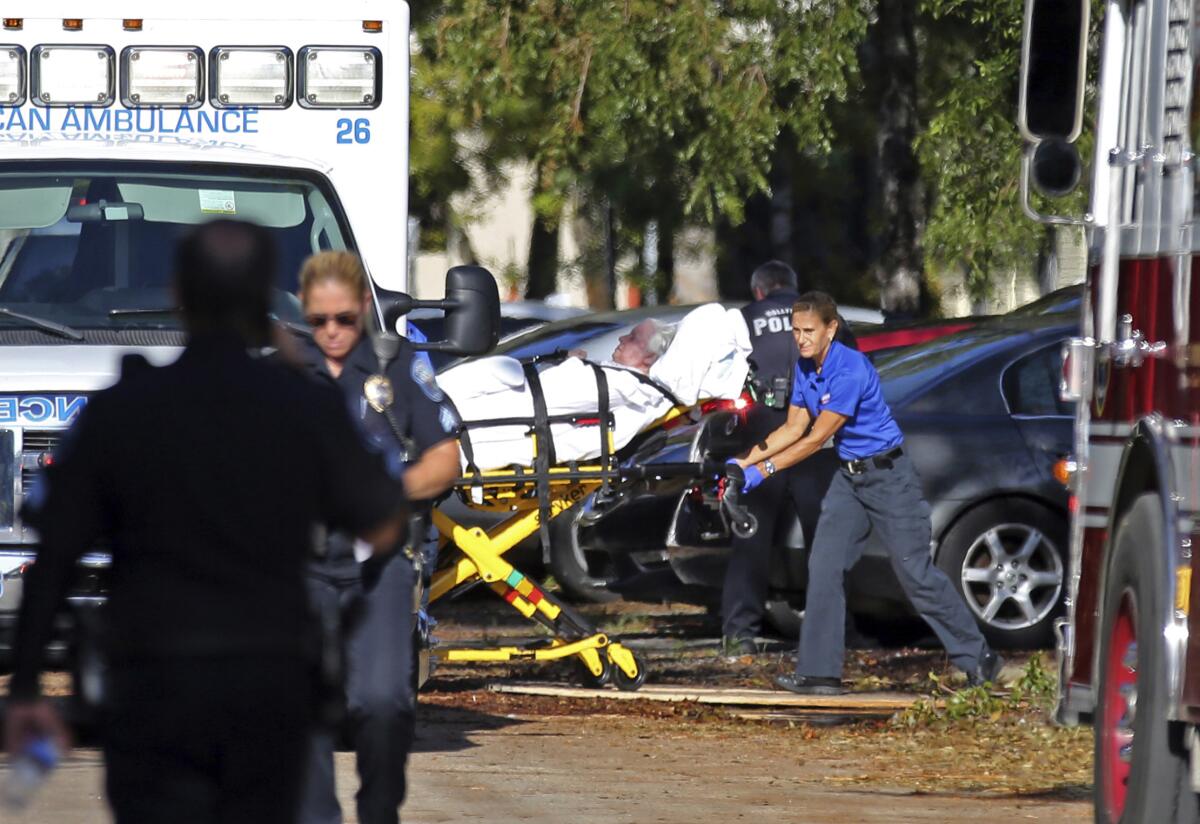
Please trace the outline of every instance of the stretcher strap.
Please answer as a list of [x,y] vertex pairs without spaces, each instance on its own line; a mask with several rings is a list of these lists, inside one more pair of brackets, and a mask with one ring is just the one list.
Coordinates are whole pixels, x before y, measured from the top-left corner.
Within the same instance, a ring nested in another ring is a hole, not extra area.
[[[610,455],[609,451],[611,422],[610,417],[610,403],[607,378],[602,367],[594,363],[590,363],[596,378],[598,403],[600,444],[600,465],[607,469],[609,465]],[[609,489],[609,481],[607,473],[602,483],[602,492],[607,493]]]
[[604,369],[611,369],[628,373],[634,377],[640,382],[654,389],[664,396],[673,406],[682,407],[687,406],[678,399],[671,390],[658,381],[652,378],[647,374],[631,368],[614,365],[610,363],[604,365]]
[[481,485],[481,473],[474,459],[474,454],[469,432],[469,424],[464,419],[448,394],[445,398],[445,402],[451,405],[459,422],[457,433],[460,447],[466,462],[466,470],[472,476],[472,486]]
[[533,431],[535,441],[536,453],[534,457],[534,467],[536,474],[536,489],[538,498],[539,528],[542,545],[543,561],[548,565],[550,557],[550,534],[549,530],[550,506],[549,469],[555,462],[553,440],[548,419],[545,399],[537,369],[534,363],[523,364],[524,374],[532,396],[534,416]]

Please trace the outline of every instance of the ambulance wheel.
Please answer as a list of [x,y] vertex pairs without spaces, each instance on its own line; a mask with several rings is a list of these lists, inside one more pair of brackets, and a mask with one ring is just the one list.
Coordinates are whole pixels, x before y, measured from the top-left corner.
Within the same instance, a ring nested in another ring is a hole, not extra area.
[[606,588],[611,576],[611,559],[606,551],[589,551],[580,545],[578,517],[583,507],[577,506],[559,516],[550,523],[549,568],[563,594],[570,600],[577,603],[607,603],[617,600],[619,596]]
[[621,667],[615,664],[611,665],[612,680],[616,687],[623,691],[636,691],[643,685],[646,679],[647,671],[644,659],[636,653],[631,652],[637,669],[636,677],[630,678]]
[[1163,637],[1164,594],[1160,583],[1168,571],[1164,569],[1161,504],[1156,494],[1148,493],[1138,498],[1119,524],[1106,587],[1100,632],[1099,698],[1094,721],[1094,807],[1097,822],[1161,822],[1173,824],[1198,821],[1197,795],[1191,791],[1183,724],[1167,721],[1169,706],[1167,660]]
[[581,658],[575,658],[575,665],[579,680],[583,687],[591,689],[599,689],[605,687],[610,682],[614,668],[605,655],[600,651],[602,671],[599,675],[594,674]]

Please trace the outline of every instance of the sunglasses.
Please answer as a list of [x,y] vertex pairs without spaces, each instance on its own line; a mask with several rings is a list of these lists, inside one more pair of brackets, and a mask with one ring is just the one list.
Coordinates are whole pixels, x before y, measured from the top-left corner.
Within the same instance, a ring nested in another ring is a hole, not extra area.
[[318,329],[322,328],[331,320],[339,327],[349,328],[357,325],[359,321],[360,315],[352,312],[343,312],[332,315],[320,314],[311,314],[305,316],[305,320],[308,325],[314,329]]

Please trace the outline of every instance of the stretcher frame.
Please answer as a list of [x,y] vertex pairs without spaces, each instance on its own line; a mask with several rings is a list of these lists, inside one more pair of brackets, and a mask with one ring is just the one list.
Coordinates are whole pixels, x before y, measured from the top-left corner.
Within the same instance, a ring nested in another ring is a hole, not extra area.
[[[621,690],[637,690],[647,678],[643,658],[609,636],[509,563],[504,555],[539,530],[545,542],[549,540],[548,523],[596,492],[606,493],[647,478],[687,477],[695,480],[714,479],[712,469],[700,463],[663,463],[646,466],[621,466],[615,447],[606,380],[600,367],[595,364],[599,409],[593,414],[547,415],[534,362],[525,365],[525,373],[534,396],[534,417],[465,422],[461,440],[468,469],[455,484],[457,494],[472,509],[509,513],[502,521],[488,529],[462,526],[436,508],[432,520],[439,534],[439,551],[453,545],[458,554],[442,558],[430,581],[429,604],[482,582],[521,615],[548,630],[551,635],[535,642],[491,647],[478,646],[432,647],[431,656],[438,662],[500,663],[519,660],[539,662],[576,658],[585,686],[599,687],[611,682]],[[484,471],[474,468],[468,432],[471,427],[525,425],[533,447],[533,466]],[[596,426],[600,439],[599,460],[554,465],[550,425]],[[683,407],[666,389],[659,388],[676,406],[641,431],[647,433],[681,416],[699,416],[699,407]],[[735,492],[727,497],[731,522],[746,523]]]
[[[550,661],[576,657],[587,686],[602,686],[611,681],[620,689],[635,690],[646,680],[645,664],[640,657],[602,631],[512,565],[503,556],[543,527],[543,515],[550,521],[594,493],[645,476],[638,468],[622,470],[617,463],[611,429],[594,415],[549,421],[599,426],[607,443],[603,462],[544,467],[522,468],[487,471],[469,470],[454,486],[470,508],[510,513],[501,522],[488,529],[461,526],[438,509],[433,511],[433,522],[439,534],[439,549],[452,544],[459,554],[440,565],[431,578],[429,604],[481,581],[521,615],[547,629],[552,634],[541,642],[493,647],[433,647],[432,657],[439,662],[467,662]],[[681,409],[672,409],[649,429],[681,414]],[[476,422],[472,425],[509,425],[512,420]],[[699,466],[688,463],[684,471],[691,475]],[[539,439],[534,437],[535,457]]]

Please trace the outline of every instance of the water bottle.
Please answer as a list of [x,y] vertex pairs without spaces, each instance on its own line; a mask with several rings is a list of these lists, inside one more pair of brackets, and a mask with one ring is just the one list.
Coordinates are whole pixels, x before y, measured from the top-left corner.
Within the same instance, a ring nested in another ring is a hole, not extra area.
[[40,736],[29,741],[21,751],[12,761],[3,789],[2,799],[6,809],[17,811],[26,807],[57,765],[59,757],[58,749],[52,739],[46,736]]

